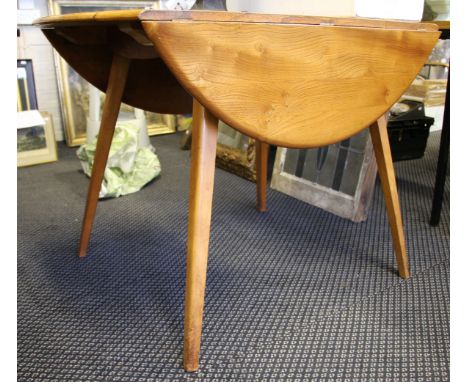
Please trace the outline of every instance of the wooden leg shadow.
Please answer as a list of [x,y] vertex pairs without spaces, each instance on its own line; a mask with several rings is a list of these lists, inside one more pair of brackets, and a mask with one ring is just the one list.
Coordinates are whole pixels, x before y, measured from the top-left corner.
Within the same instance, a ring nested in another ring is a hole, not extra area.
[[187,260],[185,306],[184,341],[184,367],[186,371],[192,372],[197,370],[199,366],[199,357],[201,340],[204,300],[207,266],[209,244],[212,202],[215,168],[218,121],[213,115],[194,99],[193,115],[190,185]]
[[400,276],[405,279],[410,277],[410,274],[407,255],[399,200],[398,196],[395,176],[387,130],[387,121],[385,116],[382,116],[369,128],[373,144],[380,178],[392,234],[394,248]]
[[99,132],[96,146],[96,150],[88,192],[83,221],[78,256],[85,257],[93,224],[99,195],[106,165],[120,108],[121,101],[129,68],[130,60],[118,55],[114,55],[110,72]]
[[257,209],[259,212],[263,212],[267,211],[266,197],[267,181],[268,156],[269,150],[269,145],[263,142],[255,141],[256,149],[256,180],[257,202]]

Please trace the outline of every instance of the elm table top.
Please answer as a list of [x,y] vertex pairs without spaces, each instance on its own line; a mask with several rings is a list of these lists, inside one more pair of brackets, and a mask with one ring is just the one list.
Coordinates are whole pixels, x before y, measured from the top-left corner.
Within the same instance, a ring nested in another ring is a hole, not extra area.
[[[439,33],[436,24],[374,19],[275,15],[213,11],[189,11],[120,10],[49,16],[36,21],[59,54],[83,77],[102,91],[106,90],[112,57],[115,53],[132,59],[123,99],[125,103],[149,111],[175,114],[192,112],[192,95],[216,116],[236,129],[256,139],[288,147],[316,147],[344,139],[365,128],[392,106],[417,74]],[[323,126],[321,130],[303,128],[306,124]],[[271,90],[268,82],[274,82],[279,85]],[[329,104],[338,100],[332,111]],[[335,130],[331,125],[340,126],[340,131]]]

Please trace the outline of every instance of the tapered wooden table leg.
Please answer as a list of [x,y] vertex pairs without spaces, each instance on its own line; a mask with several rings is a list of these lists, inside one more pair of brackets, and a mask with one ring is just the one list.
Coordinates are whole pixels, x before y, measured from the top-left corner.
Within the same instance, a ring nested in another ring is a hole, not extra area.
[[130,60],[118,55],[114,55],[110,72],[99,132],[96,146],[96,150],[89,187],[82,226],[81,236],[78,255],[83,258],[86,254],[96,210],[100,190],[108,157],[119,112],[122,96],[125,86]]
[[255,142],[256,146],[256,172],[257,206],[257,210],[260,212],[264,212],[267,210],[266,201],[267,177],[268,156],[269,150],[269,145],[263,142],[257,141]]
[[393,243],[397,261],[399,273],[402,278],[409,278],[410,274],[406,249],[401,212],[397,189],[395,176],[387,130],[387,121],[385,116],[381,116],[370,128],[371,137],[373,144],[380,178],[386,204],[387,212],[391,228]]
[[186,371],[197,371],[199,364],[199,356],[201,339],[204,299],[208,254],[210,230],[212,199],[215,167],[218,120],[207,110],[194,99],[193,114],[190,187],[188,237],[185,308],[184,351],[184,367]]

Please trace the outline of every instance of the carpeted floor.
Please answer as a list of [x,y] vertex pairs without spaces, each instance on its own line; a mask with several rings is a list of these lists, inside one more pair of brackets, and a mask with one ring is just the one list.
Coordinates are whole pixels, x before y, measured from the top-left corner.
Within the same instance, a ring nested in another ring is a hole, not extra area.
[[269,213],[260,214],[255,211],[255,184],[217,168],[216,174],[201,363],[199,373],[184,373],[182,366],[184,276],[189,163],[189,152],[178,150],[178,135],[152,137],[162,164],[162,176],[136,194],[100,202],[87,259],[78,259],[76,252],[88,181],[81,171],[73,149],[60,145],[58,162],[18,170],[18,381],[423,381],[449,381],[449,192],[448,181],[440,226],[435,228],[428,225],[440,134],[432,132],[424,159],[396,163],[396,169],[406,231],[412,276],[407,282],[398,277],[381,189],[377,186],[368,220],[357,225],[275,191],[268,190]]

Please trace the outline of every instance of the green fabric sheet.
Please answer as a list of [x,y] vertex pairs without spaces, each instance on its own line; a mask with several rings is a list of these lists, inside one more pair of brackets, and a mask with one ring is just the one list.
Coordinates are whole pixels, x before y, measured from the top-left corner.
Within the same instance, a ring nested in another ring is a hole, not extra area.
[[[138,143],[139,128],[131,122],[118,122],[115,131],[99,196],[101,198],[117,197],[136,192],[160,174],[161,170],[160,162],[152,146],[139,148]],[[95,138],[92,143],[83,145],[77,150],[77,155],[80,160],[83,170],[87,176],[91,176],[92,167],[94,160],[97,138]]]

